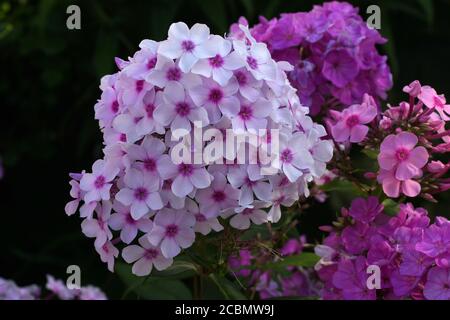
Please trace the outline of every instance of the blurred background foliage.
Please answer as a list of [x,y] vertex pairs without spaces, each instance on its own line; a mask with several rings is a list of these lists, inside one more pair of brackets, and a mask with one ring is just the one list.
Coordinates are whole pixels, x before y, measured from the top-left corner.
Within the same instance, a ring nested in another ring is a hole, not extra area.
[[[307,11],[323,1],[293,0],[174,0],[166,1],[112,0],[106,1],[76,0],[0,0],[0,109],[0,156],[5,167],[5,177],[0,182],[0,242],[2,246],[0,257],[0,276],[14,279],[21,285],[44,282],[46,272],[64,278],[67,265],[76,264],[81,266],[83,284],[91,283],[102,287],[110,297],[131,297],[117,276],[108,272],[94,251],[92,241],[82,236],[78,218],[67,218],[64,213],[64,206],[69,197],[68,172],[89,169],[93,161],[101,156],[101,139],[92,107],[99,96],[99,81],[102,75],[116,71],[113,58],[131,56],[143,38],[160,40],[166,36],[168,26],[173,22],[182,20],[189,24],[200,22],[208,24],[214,33],[223,34],[228,30],[228,26],[242,16],[246,16],[252,25],[260,15],[271,18],[283,12]],[[367,5],[376,4],[381,7],[382,20],[381,33],[390,40],[381,50],[387,54],[394,74],[395,86],[390,96],[390,103],[397,103],[401,97],[401,87],[416,79],[435,87],[439,93],[450,95],[450,0],[363,0],[350,2],[360,7],[360,12],[365,18]],[[339,186],[331,190],[333,195],[327,204],[313,206],[300,220],[300,231],[307,234],[311,242],[321,240],[316,227],[331,222],[340,206],[349,204],[348,191]],[[140,293],[140,297],[190,297],[180,282],[161,284],[155,279],[152,284],[156,291]],[[72,3],[81,7],[81,30],[67,30],[66,25],[66,9]],[[450,200],[441,197],[433,210],[435,214],[447,215]],[[123,265],[118,270],[123,281],[132,287],[138,279],[130,278]],[[177,294],[164,292],[169,287],[176,288]],[[210,297],[221,297],[211,290]]]

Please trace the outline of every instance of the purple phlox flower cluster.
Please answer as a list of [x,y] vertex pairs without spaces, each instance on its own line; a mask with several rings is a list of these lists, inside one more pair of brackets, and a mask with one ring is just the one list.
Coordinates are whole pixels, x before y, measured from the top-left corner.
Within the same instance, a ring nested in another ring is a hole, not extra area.
[[106,295],[98,288],[90,285],[82,287],[78,289],[69,289],[63,281],[56,279],[51,275],[47,275],[47,281],[46,288],[49,292],[46,292],[37,285],[32,285],[24,287],[20,287],[13,281],[0,278],[0,300],[47,300],[56,298],[60,300],[107,300]]
[[[378,298],[383,299],[409,299],[450,300],[450,223],[446,218],[437,217],[434,224],[430,224],[430,219],[426,210],[421,208],[414,208],[411,203],[401,204],[397,215],[393,217],[387,216],[384,212],[384,208],[375,196],[366,199],[358,198],[353,201],[349,209],[342,209],[342,216],[333,228],[326,228],[331,232],[324,240],[322,245],[318,245],[315,249],[317,255],[321,257],[315,268],[319,276],[324,283],[321,295],[323,299],[338,299],[373,300]],[[368,266],[377,266],[380,271],[380,289],[367,286],[367,280],[370,274],[368,270]]]
[[237,254],[229,257],[228,264],[231,272],[241,280],[247,286],[254,289],[259,295],[260,299],[268,299],[278,297],[308,297],[317,295],[317,285],[313,283],[311,271],[300,267],[291,266],[286,268],[287,273],[280,273],[275,270],[253,269],[246,268],[247,266],[264,265],[267,263],[275,262],[284,257],[302,254],[307,239],[302,235],[301,237],[288,239],[279,250],[279,256],[274,256],[273,251],[258,248],[250,250],[245,248],[238,251]]
[[378,158],[379,169],[378,180],[382,185],[386,195],[395,198],[402,194],[411,197],[420,195],[428,200],[435,201],[432,195],[449,189],[450,181],[446,174],[450,165],[439,160],[443,154],[450,151],[450,133],[446,128],[449,118],[450,106],[446,104],[445,97],[436,93],[434,89],[428,86],[422,86],[417,80],[404,88],[405,92],[409,94],[409,102],[404,101],[397,106],[390,106],[382,115],[379,131],[389,133],[382,141]]
[[[256,41],[245,26],[240,27],[245,36],[241,39],[232,39],[210,34],[209,28],[202,24],[196,24],[190,28],[181,21],[170,26],[167,39],[161,42],[145,40],[140,43],[140,50],[127,60],[116,59],[119,72],[102,78],[100,88],[103,94],[95,106],[95,116],[103,133],[104,157],[93,164],[92,169],[72,175],[70,195],[75,199],[66,205],[66,214],[71,215],[79,210],[83,233],[94,240],[95,249],[111,271],[120,253],[126,262],[133,264],[133,272],[141,276],[148,275],[154,267],[158,270],[166,269],[181,251],[193,245],[196,233],[206,234],[223,230],[220,219],[230,218],[231,227],[245,230],[253,223],[277,222],[281,215],[281,206],[291,205],[302,196],[308,196],[308,182],[321,177],[326,171],[326,164],[332,157],[332,142],[325,140],[326,132],[324,127],[313,122],[308,115],[308,108],[301,105],[295,90],[289,83],[285,71],[292,69],[288,63],[274,61],[266,44]],[[195,133],[215,128],[219,133],[228,132],[225,141],[245,133],[257,138],[235,144],[235,150],[222,155],[212,152],[205,159],[205,151],[214,150],[214,145],[221,137],[217,136],[201,139]],[[263,163],[258,154],[249,152],[257,148],[270,152],[273,137],[271,129],[279,132],[280,150],[269,164]],[[242,164],[238,160],[243,155],[253,159]],[[263,169],[271,169],[273,174],[265,176]],[[186,157],[178,158],[180,147]]]
[[[288,73],[288,77],[294,87],[298,89],[298,93],[301,103],[310,107],[312,116],[318,114],[324,105],[334,108],[340,104],[347,106],[360,102],[366,93],[378,99],[386,99],[386,93],[392,86],[392,76],[386,61],[388,57],[378,54],[376,46],[385,43],[386,39],[382,38],[377,30],[369,28],[364,20],[358,13],[358,9],[347,3],[334,1],[314,6],[310,12],[286,13],[270,20],[260,17],[260,21],[250,29],[251,34],[257,41],[261,41],[267,44],[275,60],[290,62],[295,68]],[[230,32],[236,39],[245,36],[235,23],[231,27]],[[238,23],[248,25],[246,18],[240,18]]]

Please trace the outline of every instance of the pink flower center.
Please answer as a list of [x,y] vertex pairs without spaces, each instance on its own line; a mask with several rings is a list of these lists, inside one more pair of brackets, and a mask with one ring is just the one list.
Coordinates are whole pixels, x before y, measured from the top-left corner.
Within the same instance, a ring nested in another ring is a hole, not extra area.
[[254,70],[257,69],[258,66],[257,61],[256,59],[250,56],[248,56],[246,60],[250,68]]
[[235,73],[235,76],[237,80],[239,85],[241,86],[245,86],[247,84],[248,80],[247,81],[247,76],[244,72],[240,71],[239,71]]
[[158,257],[159,253],[158,250],[154,249],[146,249],[145,258],[149,259],[147,260],[152,260]]
[[162,187],[162,190],[169,190],[171,189],[172,181],[173,180],[167,179],[169,180],[165,180]]
[[397,160],[399,161],[403,161],[408,159],[409,155],[409,150],[408,150],[404,148],[400,148],[402,149],[397,149],[395,155]]
[[202,222],[206,221],[206,218],[203,214],[199,213],[195,215],[196,221],[198,222]]
[[194,169],[192,165],[188,164],[186,164],[182,163],[178,165],[178,172],[182,175],[184,176],[188,176],[192,175]]
[[126,136],[126,134],[122,133],[121,135],[120,133],[119,140],[119,141],[124,142],[126,142],[127,141]]
[[209,61],[210,65],[214,68],[219,68],[223,66],[224,62],[223,58],[219,54],[215,54],[217,55],[209,59]]
[[177,67],[172,67],[167,70],[166,76],[167,80],[172,81],[179,81],[181,78],[181,72],[179,68]]
[[184,102],[181,102],[177,103],[175,110],[177,114],[183,117],[189,115],[190,111],[190,107],[188,103]]
[[147,117],[147,118],[152,119],[153,117],[153,113],[155,109],[155,106],[152,104],[146,104],[145,106],[145,110]]
[[134,225],[136,222],[133,217],[132,217],[130,213],[127,213],[125,220],[127,224],[132,225]]
[[290,149],[286,149],[284,150],[283,150],[280,156],[280,160],[284,163],[288,163],[292,162],[293,158],[293,154],[291,150]]
[[181,46],[183,50],[183,51],[188,52],[192,52],[195,47],[195,45],[192,41],[188,40],[186,40],[182,42]]
[[178,233],[179,229],[177,225],[173,224],[169,224],[171,225],[166,226],[166,233],[165,233],[167,237],[175,237]]
[[154,159],[150,158],[144,160],[144,168],[148,171],[152,172],[156,170],[156,163]]
[[223,93],[220,89],[216,88],[211,90],[209,94],[208,99],[215,104],[217,104],[221,101],[223,97]]
[[117,100],[113,102],[111,106],[111,110],[113,113],[117,113],[119,109],[119,104]]
[[242,213],[242,215],[246,216],[247,215],[251,215],[253,213],[253,209],[251,208],[246,208]]
[[214,191],[214,193],[212,195],[213,200],[216,202],[221,202],[225,200],[226,198],[226,196],[224,192],[222,191]]
[[154,68],[157,62],[157,58],[156,56],[148,60],[147,65],[146,63],[147,70],[150,70]]
[[142,91],[143,89],[144,84],[144,80],[140,80],[136,81],[136,90],[138,93]]
[[95,179],[94,184],[95,188],[97,189],[101,189],[105,185],[106,181],[105,177],[102,175],[100,175]]
[[250,187],[254,186],[256,183],[256,181],[254,181],[250,180],[247,176],[245,179],[245,184]]
[[252,117],[253,111],[251,107],[243,105],[240,110],[239,114],[240,118],[244,121],[247,121],[251,119]]
[[140,188],[135,189],[134,196],[138,201],[144,201],[146,200],[148,196],[148,190],[142,187],[138,187]]
[[348,117],[346,121],[346,125],[351,128],[359,124],[360,122],[359,116],[357,115],[352,115]]

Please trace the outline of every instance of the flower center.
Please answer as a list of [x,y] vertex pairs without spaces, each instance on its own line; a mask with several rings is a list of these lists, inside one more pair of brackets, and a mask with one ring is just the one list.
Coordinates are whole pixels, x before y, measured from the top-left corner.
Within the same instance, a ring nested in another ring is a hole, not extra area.
[[173,224],[166,226],[166,236],[169,237],[175,237],[178,233],[178,226],[174,224]]
[[240,110],[239,115],[242,120],[247,121],[251,119],[252,117],[252,108],[248,106],[243,105]]
[[395,155],[397,160],[399,161],[403,161],[407,159],[408,159],[409,155],[409,150],[402,148],[397,150]]
[[189,164],[180,163],[178,167],[178,171],[181,175],[185,176],[189,176],[192,175],[193,171],[193,166]]
[[158,250],[154,249],[147,249],[145,255],[146,258],[150,260],[152,260],[158,257],[159,253]]
[[156,163],[154,159],[149,158],[145,160],[144,161],[144,167],[147,171],[151,171],[152,172],[156,170]]
[[183,50],[183,51],[188,52],[192,52],[195,47],[195,45],[192,41],[188,40],[186,40],[182,42],[181,46]]
[[124,142],[126,142],[127,141],[126,136],[126,134],[122,133],[121,135],[120,133],[119,140],[119,141]]
[[136,189],[135,190],[134,195],[137,200],[142,201],[146,200],[147,196],[148,198],[148,193],[147,189],[143,188],[144,187],[140,187]]
[[148,60],[147,65],[146,63],[147,70],[150,70],[154,68],[157,62],[157,58],[156,56]]
[[219,54],[215,54],[217,55],[209,59],[209,61],[210,65],[214,68],[219,68],[223,66],[224,62],[223,58]]
[[202,222],[206,221],[206,218],[203,214],[199,213],[195,215],[196,221],[198,222]]
[[209,100],[215,104],[217,104],[222,100],[223,96],[223,94],[221,90],[216,88],[217,89],[212,89],[209,94]]
[[280,160],[285,163],[289,163],[292,162],[293,159],[293,155],[291,150],[290,149],[286,149],[284,150],[283,150],[280,156]]
[[237,80],[239,85],[241,86],[245,86],[247,83],[247,77],[245,73],[241,71],[239,71],[235,73],[235,76]]
[[155,106],[152,104],[146,104],[145,106],[145,110],[147,117],[147,118],[152,119],[153,117],[153,113],[155,109]]
[[246,216],[247,215],[251,215],[253,213],[253,209],[251,208],[246,208],[242,213],[242,215]]
[[138,93],[142,91],[143,89],[144,84],[144,80],[140,80],[136,81],[136,90]]
[[181,102],[177,103],[175,110],[177,114],[183,117],[187,116],[190,112],[190,107],[188,103],[184,102]]
[[245,184],[250,187],[254,186],[256,183],[256,181],[253,181],[249,179],[251,178],[247,177],[245,179]]
[[94,182],[94,185],[96,189],[102,189],[105,184],[106,180],[104,176],[101,175],[97,177]]
[[111,109],[113,113],[117,113],[119,109],[119,104],[117,100],[113,102],[111,106]]
[[258,66],[257,61],[256,59],[250,56],[248,56],[246,60],[247,62],[247,63],[251,69],[257,69]]
[[347,126],[351,128],[354,127],[354,126],[359,124],[360,122],[358,115],[352,115],[348,117],[346,121]]
[[221,202],[225,200],[226,196],[224,192],[222,191],[214,191],[214,193],[212,195],[213,200],[216,202]]
[[167,80],[172,81],[179,81],[181,78],[181,70],[177,67],[172,67],[167,70],[166,76]]

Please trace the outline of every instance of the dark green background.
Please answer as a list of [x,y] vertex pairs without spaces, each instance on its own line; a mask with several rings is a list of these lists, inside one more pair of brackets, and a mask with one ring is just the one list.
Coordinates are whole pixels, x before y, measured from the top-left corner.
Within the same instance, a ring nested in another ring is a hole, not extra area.
[[[46,0],[38,1],[0,0],[0,152],[5,168],[5,177],[0,183],[0,276],[14,279],[21,285],[33,283],[43,284],[47,272],[63,278],[67,265],[75,264],[81,265],[83,284],[91,283],[100,286],[112,297],[120,297],[123,289],[117,277],[107,271],[94,250],[92,241],[82,236],[79,217],[65,217],[64,206],[69,199],[68,173],[90,168],[93,161],[101,156],[101,137],[94,117],[93,106],[100,94],[98,87],[101,76],[115,71],[113,60],[115,56],[125,58],[135,52],[140,41],[145,38],[160,40],[166,36],[168,26],[174,21],[184,21],[190,25],[196,22],[208,23],[214,33],[223,34],[239,16],[246,16],[252,24],[260,14],[270,18],[284,12],[310,10],[313,4],[322,1],[282,0],[260,1],[254,0],[194,1],[141,1],[125,0],[103,1]],[[402,86],[416,79],[435,87],[439,93],[450,93],[450,0],[389,0],[385,1],[350,1],[360,7],[364,17],[366,7],[371,4],[380,4],[382,15],[382,32],[389,40],[389,44],[381,49],[390,56],[389,62],[394,73],[395,86],[390,96],[391,103],[399,102]],[[308,235],[311,241],[318,240],[317,226],[331,222],[338,203],[349,204],[347,199],[337,197],[332,204],[315,206],[301,219],[300,230]],[[66,7],[71,4],[78,4],[81,9],[81,31],[69,31],[66,27]],[[436,214],[446,215],[450,201],[440,196],[438,205],[432,210]]]

